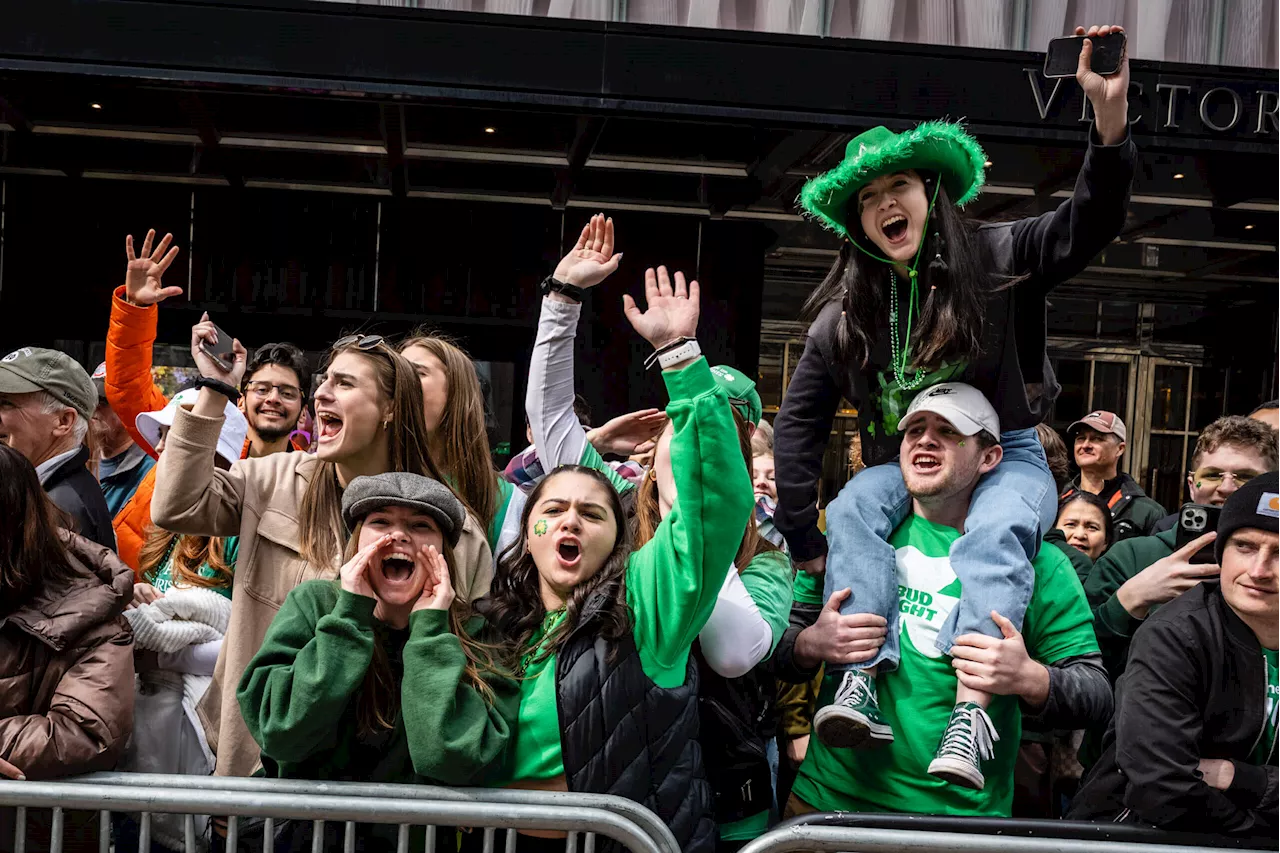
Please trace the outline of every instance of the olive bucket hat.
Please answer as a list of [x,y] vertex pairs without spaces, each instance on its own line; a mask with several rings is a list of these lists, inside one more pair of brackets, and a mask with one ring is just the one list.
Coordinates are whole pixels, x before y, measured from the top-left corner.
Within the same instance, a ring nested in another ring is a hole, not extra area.
[[985,153],[975,138],[966,132],[960,124],[943,121],[928,121],[898,135],[882,126],[865,131],[847,144],[844,160],[833,169],[806,182],[799,196],[800,207],[824,227],[843,238],[849,238],[846,223],[850,201],[862,187],[875,178],[907,170],[937,172],[954,203],[961,208],[977,197],[985,180]]

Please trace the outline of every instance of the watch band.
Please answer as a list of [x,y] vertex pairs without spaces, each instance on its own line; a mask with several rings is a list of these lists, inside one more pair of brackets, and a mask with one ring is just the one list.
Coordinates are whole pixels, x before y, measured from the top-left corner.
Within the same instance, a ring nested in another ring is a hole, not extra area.
[[695,358],[701,355],[700,345],[694,338],[682,342],[677,346],[664,350],[658,354],[658,363],[662,369],[666,369],[682,361]]
[[231,403],[237,403],[241,396],[235,387],[223,381],[207,377],[200,377],[193,383],[193,387],[198,388],[208,388],[228,398]]
[[549,275],[539,284],[539,291],[541,295],[545,296],[552,292],[556,292],[580,303],[584,300],[586,291],[582,288],[556,279],[553,275]]

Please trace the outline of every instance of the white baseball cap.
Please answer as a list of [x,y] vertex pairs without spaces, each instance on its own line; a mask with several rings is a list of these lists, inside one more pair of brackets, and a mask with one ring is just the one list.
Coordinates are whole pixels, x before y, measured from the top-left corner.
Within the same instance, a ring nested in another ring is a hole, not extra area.
[[897,428],[901,432],[916,414],[923,412],[932,412],[944,418],[963,435],[971,436],[985,430],[998,440],[1000,436],[999,418],[993,406],[979,390],[970,385],[962,383],[941,383],[924,390],[915,397],[906,413],[898,423]]
[[[189,410],[193,407],[199,395],[199,388],[190,388],[176,394],[162,410],[137,414],[135,422],[137,430],[153,449],[160,439],[162,427],[171,427],[180,407]],[[235,405],[228,401],[224,409],[225,420],[218,438],[217,453],[231,465],[241,457],[248,430],[247,419]]]

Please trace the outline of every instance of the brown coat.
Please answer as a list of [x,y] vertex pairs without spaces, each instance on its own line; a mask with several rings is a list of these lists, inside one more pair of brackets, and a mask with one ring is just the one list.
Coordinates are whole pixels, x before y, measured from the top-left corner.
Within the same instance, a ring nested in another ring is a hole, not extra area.
[[[115,765],[132,730],[134,697],[133,634],[121,613],[132,597],[133,571],[110,550],[72,534],[70,553],[74,577],[41,590],[15,612],[0,618],[0,757],[22,770],[30,780],[38,780],[109,769]],[[97,849],[97,814],[67,816],[67,849]],[[47,847],[48,813],[29,815],[29,851]],[[0,845],[13,842],[12,810],[0,809]]]
[[[260,765],[260,752],[242,719],[235,693],[242,673],[263,642],[269,625],[291,589],[307,579],[337,577],[342,555],[336,553],[328,566],[314,566],[301,557],[298,512],[309,482],[320,464],[316,457],[298,452],[243,459],[225,471],[214,468],[214,449],[224,418],[206,418],[181,409],[176,417],[157,467],[156,487],[151,506],[154,523],[168,530],[184,534],[240,537],[231,618],[210,688],[197,707],[210,747],[216,755],[216,776],[251,776]],[[487,594],[492,576],[492,556],[483,530],[470,515],[455,552],[459,577],[458,595],[472,601]]]

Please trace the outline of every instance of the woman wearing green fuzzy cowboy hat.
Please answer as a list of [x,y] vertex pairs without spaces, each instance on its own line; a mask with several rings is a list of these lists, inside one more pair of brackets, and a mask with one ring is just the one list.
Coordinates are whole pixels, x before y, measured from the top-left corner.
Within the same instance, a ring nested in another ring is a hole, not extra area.
[[[935,613],[936,648],[903,651],[908,655],[943,660],[963,633],[1003,637],[990,614],[996,609],[1020,631],[1033,586],[1031,559],[1056,513],[1055,486],[1034,430],[1060,391],[1045,353],[1047,293],[1080,271],[1120,232],[1136,159],[1127,124],[1128,64],[1106,78],[1091,71],[1092,42],[1084,40],[1077,75],[1096,115],[1073,196],[1053,212],[1015,222],[981,225],[962,216],[961,208],[980,193],[986,157],[979,143],[958,124],[931,120],[899,134],[877,127],[854,138],[839,166],[805,184],[799,200],[806,214],[844,240],[838,259],[805,308],[815,320],[775,424],[776,485],[779,502],[774,521],[789,543],[792,559],[813,575],[825,571],[824,601],[847,589],[837,633],[824,632],[828,619],[795,637],[798,669],[826,658],[837,699],[814,716],[817,739],[794,790],[817,809],[856,809],[864,802],[844,778],[821,780],[835,765],[857,763],[848,753],[831,755],[830,746],[881,745],[875,764],[896,779],[918,778],[933,811],[964,812],[978,800],[927,780],[926,772],[981,792],[985,783],[980,767],[995,734],[985,709],[1001,685],[942,672],[955,686],[956,702],[881,711],[876,700],[877,677],[892,678],[899,662],[898,567],[888,538],[912,509],[897,456],[902,440],[898,424],[916,394],[944,382],[964,382],[977,388],[997,410],[1003,460],[978,486],[947,567],[964,591],[958,602]],[[852,480],[826,510],[832,549],[817,527],[817,488],[834,413],[842,397],[857,406],[868,468]],[[954,446],[918,463],[937,472],[979,451],[984,436]],[[1009,810],[1011,770],[979,798],[992,814]],[[1119,27],[1095,27],[1076,35],[1104,36]],[[1067,708],[1072,697],[1054,695],[1049,706]],[[900,792],[899,803],[915,803],[917,792]],[[887,792],[896,786],[887,777],[876,782]],[[930,695],[951,695],[941,686]]]

